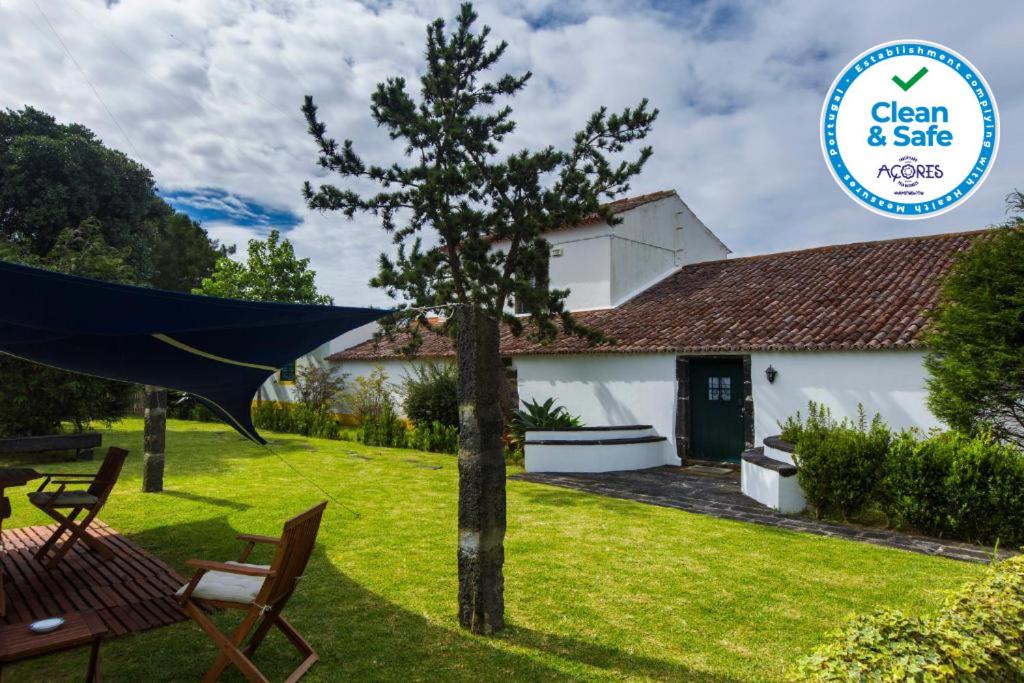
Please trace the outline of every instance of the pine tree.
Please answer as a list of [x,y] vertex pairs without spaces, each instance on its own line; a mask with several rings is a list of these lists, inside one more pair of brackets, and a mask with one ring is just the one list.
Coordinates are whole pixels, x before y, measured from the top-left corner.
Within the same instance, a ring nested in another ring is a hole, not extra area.
[[[476,633],[493,633],[504,627],[503,574],[505,522],[505,467],[501,441],[503,417],[498,396],[503,369],[499,353],[499,332],[502,321],[513,333],[551,340],[560,330],[596,341],[603,336],[578,324],[564,306],[567,291],[550,288],[548,273],[549,245],[543,235],[554,228],[577,223],[591,213],[616,223],[602,203],[626,191],[653,151],[645,146],[634,159],[617,160],[628,144],[646,137],[658,113],[645,100],[617,115],[599,108],[564,151],[552,147],[503,155],[499,147],[515,128],[511,107],[495,103],[521,92],[532,74],[486,79],[508,47],[504,41],[488,49],[489,27],[473,33],[476,14],[469,3],[463,5],[450,35],[442,18],[427,26],[425,67],[418,102],[410,95],[404,78],[388,78],[372,95],[371,113],[375,122],[404,144],[405,159],[381,166],[364,164],[350,139],[340,144],[329,136],[310,96],[303,107],[311,134],[319,146],[319,165],[354,182],[375,181],[381,190],[372,196],[329,184],[303,187],[307,203],[313,210],[376,214],[398,248],[396,257],[381,255],[379,272],[370,282],[400,302],[398,313],[385,322],[385,331],[410,330],[413,350],[421,330],[434,329],[426,311],[434,309],[449,313],[435,330],[454,337],[459,371],[458,392],[460,419],[459,481],[458,598],[460,623]],[[420,239],[427,229],[436,233],[437,248],[424,248]],[[528,321],[512,315],[509,305],[514,300]],[[506,251],[493,248],[498,241],[509,243]]]

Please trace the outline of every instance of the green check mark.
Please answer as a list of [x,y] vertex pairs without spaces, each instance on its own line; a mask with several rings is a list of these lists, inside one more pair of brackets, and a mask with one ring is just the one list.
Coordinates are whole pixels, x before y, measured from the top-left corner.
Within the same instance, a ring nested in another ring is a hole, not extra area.
[[896,75],[892,76],[892,81],[901,88],[905,92],[915,85],[928,71],[927,67],[923,67],[906,82]]

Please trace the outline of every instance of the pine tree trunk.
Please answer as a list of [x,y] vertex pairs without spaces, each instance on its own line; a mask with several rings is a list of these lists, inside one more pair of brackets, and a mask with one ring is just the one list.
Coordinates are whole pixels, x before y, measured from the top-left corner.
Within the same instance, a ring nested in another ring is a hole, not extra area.
[[167,389],[151,386],[146,386],[144,404],[144,443],[143,466],[143,492],[161,492],[163,488],[166,430]]
[[474,633],[489,634],[504,629],[503,573],[502,568],[504,557],[503,541],[506,526],[505,471],[502,438],[502,416],[499,395],[498,373],[502,371],[498,346],[499,324],[482,312],[466,308],[457,313],[458,394],[460,417],[459,488],[458,598],[460,623]]

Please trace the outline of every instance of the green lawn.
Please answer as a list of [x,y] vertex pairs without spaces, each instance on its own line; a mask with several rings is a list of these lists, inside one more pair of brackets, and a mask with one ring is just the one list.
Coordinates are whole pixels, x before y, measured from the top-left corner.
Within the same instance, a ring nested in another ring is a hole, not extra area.
[[[456,463],[452,456],[366,447],[351,443],[274,435],[275,450],[345,505],[330,503],[320,535],[320,546],[286,614],[322,655],[306,680],[391,679],[554,680],[599,679],[773,680],[779,678],[793,659],[809,650],[848,614],[886,605],[917,612],[935,609],[943,591],[979,574],[981,567],[862,544],[783,531],[517,481],[509,481],[505,577],[508,629],[498,637],[479,638],[460,630],[455,617]],[[283,520],[323,498],[272,452],[247,443],[221,425],[170,422],[165,494],[141,494],[141,420],[128,420],[106,433],[105,443],[131,449],[125,472],[101,518],[180,569],[187,558],[233,559],[237,553],[236,532],[276,534]],[[214,658],[215,648],[192,623],[110,641],[103,650],[108,681],[197,680]],[[11,668],[6,680],[71,680],[83,671],[84,653],[72,653]],[[280,681],[297,662],[282,636],[274,633],[256,660],[272,678]],[[28,505],[21,490],[12,490],[14,515],[7,527],[46,522]],[[59,463],[46,469],[83,470],[82,463]],[[241,680],[234,670],[222,680]]]

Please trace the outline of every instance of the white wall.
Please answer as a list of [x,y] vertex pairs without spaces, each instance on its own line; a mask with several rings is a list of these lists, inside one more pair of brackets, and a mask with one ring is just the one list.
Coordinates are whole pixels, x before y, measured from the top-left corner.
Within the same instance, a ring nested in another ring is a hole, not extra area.
[[[561,230],[548,236],[553,252],[549,262],[549,275],[553,288],[568,288],[570,292],[565,305],[571,310],[581,310],[610,307],[611,298],[611,229],[603,222],[597,225]],[[556,255],[560,249],[561,257]]]
[[565,356],[522,356],[514,358],[521,400],[544,400],[553,397],[570,412],[581,417],[585,426],[604,426],[638,424],[651,424],[658,434],[668,438],[662,447],[665,464],[680,464],[675,452],[675,411],[676,401],[675,356],[668,354],[596,354]]
[[[330,355],[358,344],[371,338],[378,328],[377,322],[372,322],[349,331],[311,351],[297,360],[297,367],[313,365],[325,366],[333,365],[325,360]],[[290,383],[280,383],[275,372],[262,386],[259,393],[263,399],[287,402],[292,402],[294,398],[294,388]]]
[[[614,307],[639,293],[683,265],[727,258],[729,251],[686,205],[678,196],[673,195],[618,214],[622,222],[610,227],[605,222],[554,231],[546,236],[553,249],[549,269],[552,286],[571,290],[565,302],[568,309],[574,311]],[[508,242],[497,242],[494,249],[506,250]]]
[[[879,412],[887,424],[895,428],[916,427],[926,430],[941,425],[927,408],[926,373],[922,364],[924,354],[919,351],[851,351],[847,352],[784,352],[751,354],[752,391],[755,407],[755,443],[760,445],[764,437],[779,434],[779,422],[799,411],[806,417],[808,402],[812,400],[827,405],[836,417],[856,417],[858,403],[862,403],[869,418]],[[775,382],[769,385],[764,371],[771,364],[778,372]]]
[[612,227],[613,235],[611,250],[611,305],[616,306],[631,298],[683,265],[726,258],[730,252],[699,219],[678,196],[673,195],[655,202],[648,203],[620,215],[622,222]]
[[[398,409],[401,414],[401,401],[397,391],[403,383],[405,377],[412,374],[414,365],[431,361],[383,360],[381,361],[345,361],[341,363],[333,363],[335,374],[348,374],[346,380],[350,385],[358,377],[367,377],[372,373],[375,367],[381,367],[387,376],[387,380],[398,399]],[[349,408],[343,404],[339,406],[341,412],[349,412]],[[442,358],[435,362],[445,362]]]

